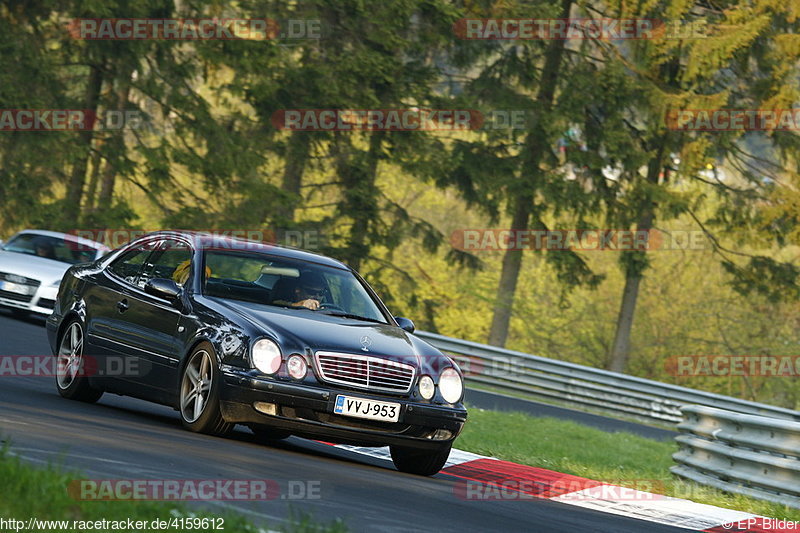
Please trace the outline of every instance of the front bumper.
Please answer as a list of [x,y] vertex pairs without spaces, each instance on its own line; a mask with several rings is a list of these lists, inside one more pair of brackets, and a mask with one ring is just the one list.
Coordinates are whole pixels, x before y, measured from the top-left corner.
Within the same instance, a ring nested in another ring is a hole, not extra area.
[[0,294],[0,306],[31,312],[44,316],[49,316],[53,311],[56,301],[58,291],[58,287],[41,287],[31,296],[19,296]]
[[[468,414],[464,408],[417,403],[407,399],[341,389],[314,386],[253,377],[245,371],[225,367],[222,372],[221,405],[223,417],[229,422],[244,424],[257,424],[285,430],[302,437],[362,446],[377,446],[396,445],[418,448],[437,448],[454,440],[462,430]],[[368,399],[400,403],[400,417],[397,423],[382,422],[333,414],[337,394],[342,394]],[[253,407],[256,402],[272,403],[278,407],[275,415],[266,415]]]

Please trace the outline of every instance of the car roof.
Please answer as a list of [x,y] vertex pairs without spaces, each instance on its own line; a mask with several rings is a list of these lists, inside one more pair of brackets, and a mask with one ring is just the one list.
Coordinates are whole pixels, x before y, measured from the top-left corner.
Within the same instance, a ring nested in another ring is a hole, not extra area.
[[335,259],[319,254],[296,248],[269,243],[204,232],[182,230],[180,231],[160,231],[145,235],[140,239],[150,239],[154,237],[182,237],[191,241],[199,249],[212,249],[236,251],[253,251],[268,254],[275,256],[317,263],[342,269],[351,270],[347,265]]
[[93,240],[78,236],[74,234],[65,233],[46,230],[32,229],[26,229],[16,233],[11,238],[24,234],[32,234],[69,240],[81,244],[100,250],[109,250],[109,248],[103,244]]

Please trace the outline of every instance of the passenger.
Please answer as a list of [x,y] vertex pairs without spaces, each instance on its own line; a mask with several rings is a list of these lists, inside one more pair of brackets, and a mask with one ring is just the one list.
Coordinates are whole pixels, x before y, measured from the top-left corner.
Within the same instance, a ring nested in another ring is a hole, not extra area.
[[[189,278],[189,274],[191,269],[191,260],[186,260],[177,266],[173,273],[172,278],[178,285],[183,286]],[[205,279],[211,277],[211,269],[206,265],[205,274]]]

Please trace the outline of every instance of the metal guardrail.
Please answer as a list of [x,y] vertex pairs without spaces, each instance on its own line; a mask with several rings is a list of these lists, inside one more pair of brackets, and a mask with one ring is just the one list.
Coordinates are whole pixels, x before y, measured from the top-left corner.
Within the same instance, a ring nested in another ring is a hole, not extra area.
[[726,491],[766,500],[800,509],[800,423],[766,417],[735,413],[713,408],[693,405],[682,407],[683,420],[677,427],[681,433],[675,438],[681,448],[672,457],[678,464],[671,468],[672,473],[681,477]]
[[418,336],[454,358],[465,373],[467,384],[481,384],[503,392],[520,393],[577,407],[650,422],[677,423],[680,434],[675,438],[680,448],[672,457],[678,464],[670,469],[676,475],[714,488],[800,508],[800,412],[565,362],[426,332],[416,332]]
[[481,384],[504,392],[519,393],[584,409],[656,423],[677,423],[682,420],[681,407],[687,405],[701,405],[731,411],[800,422],[800,412],[792,410],[715,394],[566,362],[546,358],[422,331],[417,331],[417,336],[454,357],[465,372],[467,384]]

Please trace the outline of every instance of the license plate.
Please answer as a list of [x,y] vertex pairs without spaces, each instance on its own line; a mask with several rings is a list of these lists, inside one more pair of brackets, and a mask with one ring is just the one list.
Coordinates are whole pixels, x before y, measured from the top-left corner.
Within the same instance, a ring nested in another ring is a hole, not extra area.
[[337,395],[334,413],[353,417],[384,421],[389,422],[396,422],[399,420],[400,408],[400,404],[396,403],[371,400],[349,396]]
[[32,287],[28,286],[5,281],[0,281],[0,290],[14,293],[23,295],[27,295],[31,294]]

